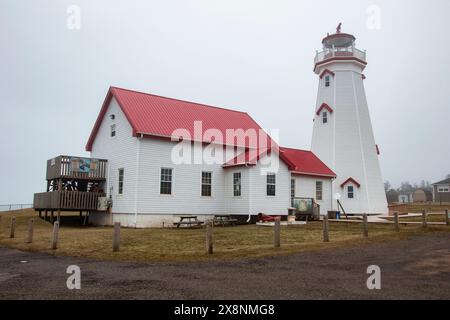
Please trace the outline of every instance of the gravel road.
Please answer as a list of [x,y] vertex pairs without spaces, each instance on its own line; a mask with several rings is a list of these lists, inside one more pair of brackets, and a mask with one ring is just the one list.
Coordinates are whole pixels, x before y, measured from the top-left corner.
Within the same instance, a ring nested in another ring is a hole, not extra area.
[[[426,235],[396,242],[382,243],[331,250],[301,253],[287,256],[232,262],[151,263],[116,262],[98,261],[67,257],[56,257],[46,254],[25,252],[0,247],[0,299],[450,299],[450,235]],[[381,290],[368,290],[366,284],[368,274],[366,273],[368,265],[378,265],[381,269]],[[70,265],[78,265],[81,269],[81,290],[67,290],[66,281],[69,276],[65,270]]]

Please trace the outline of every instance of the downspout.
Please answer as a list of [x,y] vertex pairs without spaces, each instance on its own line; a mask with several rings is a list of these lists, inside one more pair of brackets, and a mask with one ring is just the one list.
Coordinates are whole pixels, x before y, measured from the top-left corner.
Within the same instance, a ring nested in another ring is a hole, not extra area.
[[135,214],[134,221],[135,228],[137,228],[138,205],[138,186],[139,178],[140,158],[140,153],[141,141],[143,137],[142,133],[140,135],[137,139],[137,144],[136,161],[136,165],[135,176],[136,174],[135,181],[135,189],[134,210]]
[[[251,219],[252,205],[252,178],[251,174],[250,169],[248,170],[249,176],[249,215],[247,220],[246,223],[250,223]],[[246,168],[249,168],[248,164],[246,162]]]

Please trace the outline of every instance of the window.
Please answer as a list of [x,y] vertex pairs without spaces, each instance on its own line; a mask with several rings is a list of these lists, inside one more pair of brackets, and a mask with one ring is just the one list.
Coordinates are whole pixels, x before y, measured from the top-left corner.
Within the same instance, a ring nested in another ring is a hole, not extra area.
[[450,188],[448,187],[438,187],[438,192],[441,193],[449,192],[450,190],[449,190]]
[[316,200],[322,200],[323,194],[323,182],[321,181],[316,181]]
[[323,112],[322,113],[322,121],[324,124],[328,122],[327,120],[328,120],[327,116],[327,112],[325,111]]
[[212,173],[210,172],[202,172],[201,191],[201,196],[211,196],[212,192],[211,193],[212,187]]
[[295,196],[295,179],[291,179],[291,198],[294,198]]
[[275,196],[276,194],[276,175],[273,173],[268,173],[267,176],[267,188],[266,192],[267,196]]
[[325,87],[329,87],[330,85],[330,76],[325,76]]
[[114,124],[110,126],[110,136],[113,137],[116,135],[116,125]]
[[165,194],[169,195],[172,194],[172,173],[173,169],[169,168],[161,168],[161,177],[160,190],[160,194]]
[[295,197],[295,179],[291,179],[290,191],[291,195],[291,206],[293,206],[293,202]]
[[349,199],[353,199],[354,197],[354,187],[352,186],[347,186],[347,195]]
[[233,173],[233,195],[236,197],[241,196],[241,173],[239,172],[235,172],[237,173]]
[[118,194],[123,194],[123,190],[124,176],[124,169],[122,168],[120,169],[118,169]]

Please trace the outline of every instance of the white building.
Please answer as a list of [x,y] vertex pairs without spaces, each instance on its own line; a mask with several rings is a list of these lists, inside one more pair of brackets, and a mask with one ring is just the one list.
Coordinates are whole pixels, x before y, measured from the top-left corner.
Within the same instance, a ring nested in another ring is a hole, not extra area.
[[[119,88],[110,87],[86,147],[93,158],[108,159],[108,167],[106,193],[112,200],[112,220],[109,213],[93,213],[90,220],[96,224],[107,224],[118,221],[124,226],[139,227],[161,226],[174,223],[179,215],[193,214],[202,219],[225,214],[247,219],[249,215],[261,213],[272,215],[287,215],[293,196],[313,199],[320,207],[320,213],[325,214],[332,206],[332,191],[331,184],[336,175],[310,151],[278,147],[261,129],[259,125],[246,113],[153,95]],[[258,133],[257,144],[249,143],[252,130]],[[231,139],[225,139],[230,129],[239,133]]]
[[337,179],[332,182],[333,193],[340,202],[347,213],[353,213],[384,214],[388,212],[386,197],[378,159],[379,149],[375,142],[370,116],[363,83],[365,78],[363,71],[367,65],[366,58],[366,53],[355,48],[355,37],[349,34],[341,33],[339,26],[337,32],[324,38],[322,42],[324,51],[316,53],[314,72],[319,76],[319,83],[311,149],[322,161],[336,173]]

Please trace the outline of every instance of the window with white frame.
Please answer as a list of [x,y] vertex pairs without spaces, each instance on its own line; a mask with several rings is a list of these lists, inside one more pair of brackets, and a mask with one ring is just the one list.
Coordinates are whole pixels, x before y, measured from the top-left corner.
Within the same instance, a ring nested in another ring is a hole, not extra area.
[[211,196],[212,194],[212,172],[202,172],[202,175],[201,180],[202,178],[201,185],[201,196]]
[[324,124],[328,122],[328,113],[325,111],[323,111],[322,114],[322,121]]
[[161,168],[160,185],[160,194],[167,195],[171,195],[172,193],[172,183],[173,169],[169,168]]
[[441,193],[445,193],[450,192],[450,187],[446,186],[439,186],[438,188],[438,192]]
[[267,182],[266,195],[269,196],[275,196],[276,194],[276,177],[275,173],[267,173]]
[[316,181],[316,200],[322,200],[323,198],[323,182],[321,181]]
[[291,194],[291,198],[294,198],[295,196],[295,180],[293,177],[291,180],[291,189],[290,187]]
[[116,135],[116,125],[114,124],[113,123],[110,127],[110,137],[115,137]]
[[118,170],[118,194],[123,194],[124,177],[124,170],[125,169],[121,168],[119,169]]
[[347,187],[347,196],[349,199],[353,199],[355,195],[354,192],[354,186],[350,185],[348,186]]
[[325,87],[329,87],[330,85],[330,76],[328,75],[329,76],[325,76]]
[[237,172],[233,173],[233,196],[237,197],[241,196],[241,172]]

